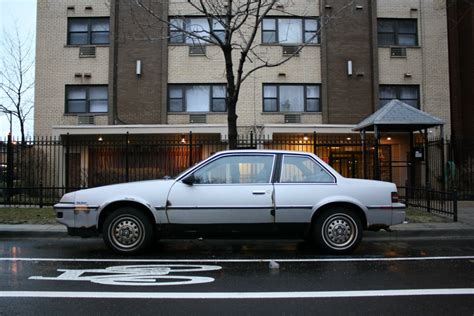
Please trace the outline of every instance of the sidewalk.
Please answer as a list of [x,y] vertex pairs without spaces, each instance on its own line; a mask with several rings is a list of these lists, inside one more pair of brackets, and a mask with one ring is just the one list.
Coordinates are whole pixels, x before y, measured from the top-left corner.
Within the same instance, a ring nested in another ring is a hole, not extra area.
[[[364,235],[369,238],[390,238],[419,237],[459,238],[468,237],[474,237],[474,201],[459,201],[458,208],[458,222],[432,223],[407,223],[398,225],[391,227],[392,232],[381,231],[377,232],[364,232]],[[64,237],[68,236],[66,227],[58,224],[46,225],[16,224],[18,225],[0,224],[0,237]]]

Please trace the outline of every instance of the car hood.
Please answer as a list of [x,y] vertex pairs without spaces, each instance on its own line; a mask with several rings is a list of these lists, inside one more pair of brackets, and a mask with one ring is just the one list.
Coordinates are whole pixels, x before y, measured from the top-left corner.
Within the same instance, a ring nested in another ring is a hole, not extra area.
[[142,202],[140,203],[152,204],[153,207],[165,205],[167,196],[170,188],[176,180],[150,180],[148,181],[143,181],[126,183],[110,185],[76,191],[68,194],[64,196],[61,202],[65,199],[71,200],[71,195],[75,196],[74,200],[75,204],[81,204],[102,206],[110,201],[124,200]]

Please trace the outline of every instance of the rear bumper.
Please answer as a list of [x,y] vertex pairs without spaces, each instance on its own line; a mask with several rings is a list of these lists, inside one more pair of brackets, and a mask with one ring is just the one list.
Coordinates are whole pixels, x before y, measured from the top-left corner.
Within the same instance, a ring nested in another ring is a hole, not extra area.
[[393,209],[392,214],[392,221],[391,225],[395,225],[404,223],[406,215],[406,213],[405,211],[406,207],[404,206],[403,208],[399,208]]
[[373,226],[388,226],[400,224],[405,221],[405,212],[406,206],[401,203],[395,203],[390,206],[382,206],[368,207],[367,218],[368,223],[368,227]]

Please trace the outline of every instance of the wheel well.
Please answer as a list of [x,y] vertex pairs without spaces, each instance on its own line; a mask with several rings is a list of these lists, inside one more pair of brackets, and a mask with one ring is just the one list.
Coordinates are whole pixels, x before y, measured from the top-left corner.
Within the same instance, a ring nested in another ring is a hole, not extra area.
[[330,203],[322,206],[315,211],[313,215],[311,223],[311,227],[313,227],[313,224],[323,213],[332,208],[339,207],[343,207],[349,209],[353,211],[358,215],[365,230],[367,227],[367,220],[365,212],[358,206],[354,204],[347,202],[333,202],[335,203]]
[[144,205],[137,202],[129,201],[117,201],[112,203],[111,203],[104,208],[101,212],[99,216],[98,227],[98,231],[101,232],[103,227],[103,224],[108,216],[118,209],[124,207],[131,207],[141,211],[142,212],[146,215],[153,225],[154,227],[155,225],[155,219],[153,215],[149,209],[145,206]]

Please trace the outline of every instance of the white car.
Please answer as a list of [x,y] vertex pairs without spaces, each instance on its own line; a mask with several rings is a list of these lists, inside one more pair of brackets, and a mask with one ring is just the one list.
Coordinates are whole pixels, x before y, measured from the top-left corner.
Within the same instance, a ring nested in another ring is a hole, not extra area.
[[405,205],[399,202],[395,184],[379,181],[344,178],[317,156],[304,152],[261,150],[237,150],[217,153],[172,179],[144,181],[112,185],[82,190],[65,194],[55,207],[58,222],[67,226],[69,235],[88,236],[102,234],[106,244],[115,252],[129,254],[141,252],[150,247],[157,238],[230,238],[252,237],[299,238],[313,241],[323,253],[346,254],[354,250],[361,241],[364,229],[375,230],[402,223],[405,218]]

